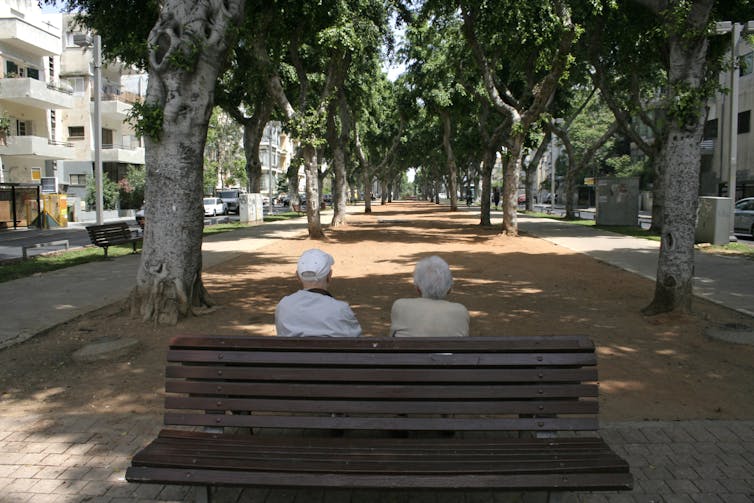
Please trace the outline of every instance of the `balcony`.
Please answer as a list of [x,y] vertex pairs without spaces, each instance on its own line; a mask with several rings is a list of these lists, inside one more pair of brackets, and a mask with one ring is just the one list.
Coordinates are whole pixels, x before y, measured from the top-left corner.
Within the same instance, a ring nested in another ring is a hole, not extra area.
[[17,136],[13,135],[6,138],[4,146],[0,141],[0,154],[8,156],[30,157],[42,160],[73,160],[75,156],[73,144],[65,142],[54,142],[44,137],[32,136]]
[[29,53],[40,56],[50,56],[60,54],[61,50],[61,27],[54,25],[38,19],[33,23],[17,17],[0,18],[0,41],[8,45]]
[[[119,124],[123,123],[132,107],[131,104],[119,98],[119,96],[111,95],[106,95],[102,97],[101,106],[101,115],[104,122],[113,121]],[[92,115],[94,112],[94,105],[90,106]]]
[[132,164],[141,165],[145,164],[145,149],[142,147],[128,147],[123,145],[103,144],[101,154],[102,162],[108,162]]
[[42,81],[31,78],[5,78],[0,80],[0,100],[7,101],[29,107],[41,109],[69,109],[73,108],[74,99],[72,93],[51,84],[49,85]]

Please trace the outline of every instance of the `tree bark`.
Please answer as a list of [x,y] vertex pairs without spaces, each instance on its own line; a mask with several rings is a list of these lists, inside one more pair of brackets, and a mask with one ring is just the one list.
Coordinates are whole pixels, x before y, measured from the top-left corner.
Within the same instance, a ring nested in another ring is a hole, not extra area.
[[370,163],[364,150],[362,145],[358,126],[358,122],[355,122],[354,131],[354,139],[355,151],[363,174],[362,178],[364,199],[365,213],[372,213],[371,202],[371,197],[372,171]]
[[482,187],[481,200],[480,225],[485,226],[491,226],[491,221],[490,213],[491,211],[491,180],[496,158],[497,147],[491,148],[488,144],[483,152],[482,169]]
[[[335,196],[333,201],[334,209],[331,225],[335,227],[346,223],[347,207],[347,169],[346,165],[347,147],[350,134],[350,121],[345,94],[341,88],[337,101],[331,104],[328,116],[328,138],[333,154],[333,164],[335,184],[334,188]],[[339,125],[335,121],[336,116],[340,118]]]
[[452,146],[452,129],[450,115],[447,110],[442,110],[440,114],[443,126],[443,146],[445,151],[449,183],[448,184],[448,189],[450,200],[450,211],[458,211],[457,178],[457,166]]
[[518,235],[517,216],[518,205],[516,192],[519,184],[519,174],[522,162],[522,155],[524,138],[520,135],[514,135],[511,142],[507,158],[503,160],[503,191],[501,204],[503,209],[503,216],[502,233],[514,237]]
[[202,263],[201,251],[203,220],[203,154],[214,97],[214,87],[225,58],[230,30],[242,17],[243,4],[241,0],[184,1],[165,0],[159,18],[149,36],[149,80],[145,104],[148,108],[162,111],[162,123],[150,123],[149,127],[158,127],[159,135],[145,137],[147,174],[145,194],[146,204],[146,221],[143,251],[134,289],[130,298],[131,312],[144,320],[164,324],[173,324],[192,313],[195,308],[213,305],[201,279]]
[[271,116],[272,108],[269,100],[265,100],[257,105],[255,112],[249,120],[244,121],[244,134],[243,141],[246,164],[245,168],[247,175],[247,191],[250,193],[261,193],[262,164],[260,158],[260,142],[262,138],[265,126]]
[[315,147],[308,145],[304,145],[303,150],[304,168],[306,176],[306,187],[308,231],[310,239],[321,239],[325,236],[321,226],[320,218],[319,171],[317,164],[314,162],[315,152]]

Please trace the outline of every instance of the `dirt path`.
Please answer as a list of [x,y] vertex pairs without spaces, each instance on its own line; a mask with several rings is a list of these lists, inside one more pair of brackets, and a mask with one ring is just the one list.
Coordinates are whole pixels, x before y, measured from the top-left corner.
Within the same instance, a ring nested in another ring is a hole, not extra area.
[[[476,214],[447,212],[429,203],[395,203],[376,207],[371,215],[351,214],[348,225],[329,231],[326,242],[313,242],[304,238],[281,241],[205,271],[204,280],[219,306],[210,313],[184,321],[175,328],[156,327],[130,319],[120,306],[112,306],[60,327],[19,346],[0,352],[0,389],[4,414],[19,415],[64,409],[161,414],[164,349],[169,338],[176,333],[274,335],[273,312],[278,299],[297,288],[294,278],[296,257],[306,248],[322,247],[335,257],[333,295],[350,303],[368,336],[388,334],[390,305],[397,298],[414,296],[410,275],[418,258],[437,253],[450,263],[456,281],[451,298],[466,305],[471,313],[473,335],[562,334],[588,334],[599,349],[603,420],[753,419],[754,411],[754,348],[705,338],[705,326],[742,321],[742,316],[703,301],[696,301],[694,315],[645,318],[638,311],[650,301],[654,283],[533,237],[510,238],[498,235],[498,228],[479,228]],[[105,337],[134,336],[142,342],[140,351],[109,362],[83,364],[72,361],[72,353],[89,342]]]

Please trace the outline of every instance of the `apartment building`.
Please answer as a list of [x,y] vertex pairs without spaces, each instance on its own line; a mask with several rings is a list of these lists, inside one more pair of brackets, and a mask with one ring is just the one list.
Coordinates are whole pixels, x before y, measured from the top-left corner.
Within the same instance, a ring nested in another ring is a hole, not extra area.
[[[278,182],[285,177],[291,161],[293,145],[290,138],[283,129],[280,121],[271,121],[266,124],[260,144],[259,155],[262,166],[262,175],[260,187],[261,193],[265,196],[271,196],[275,199],[278,195]],[[299,192],[303,192],[305,185],[305,178],[302,167],[299,171]]]
[[43,14],[35,0],[1,0],[0,5],[0,163],[0,183],[41,184],[45,191],[58,192],[58,162],[75,158],[74,146],[66,140],[61,112],[74,108],[73,91],[60,74],[60,58],[62,51],[62,16],[58,14]]
[[[736,184],[736,200],[745,197],[754,196],[754,131],[752,131],[752,111],[754,107],[754,47],[743,37],[740,42],[738,50],[740,66],[735,70],[738,74],[738,108],[732,113],[736,114],[737,155]],[[725,129],[731,122],[727,115],[729,96],[727,92],[717,94],[715,98],[708,103],[708,114],[701,146],[702,150],[701,179],[700,194],[704,196],[728,196],[729,164],[724,143],[727,133]],[[730,72],[726,71],[720,74],[720,83],[723,88],[730,88]]]
[[[93,57],[94,39],[91,34],[73,25],[71,16],[63,16],[63,45],[60,75],[71,85],[73,106],[60,112],[65,142],[73,146],[75,157],[59,164],[59,175],[65,182],[69,196],[81,199],[85,197],[87,180],[94,176],[95,143],[94,134],[95,115],[94,104],[96,89],[94,75],[95,71]],[[102,135],[101,156],[104,178],[117,182],[123,179],[131,165],[145,165],[145,154],[142,139],[137,137],[127,119],[133,104],[142,100],[146,92],[147,75],[117,62],[105,61],[101,64],[100,97],[100,122]]]
[[[86,217],[85,199],[87,182],[95,176],[94,99],[97,90],[94,85],[93,38],[90,34],[74,26],[70,16],[42,12],[36,0],[0,0],[0,185],[30,188],[39,187],[41,193],[66,194],[70,217]],[[123,179],[130,165],[143,165],[145,160],[143,144],[126,120],[133,103],[141,99],[146,90],[146,75],[116,62],[104,62],[101,67],[101,95],[100,121],[102,132],[101,156],[104,176],[116,182]],[[16,201],[15,207],[25,206],[25,201]]]

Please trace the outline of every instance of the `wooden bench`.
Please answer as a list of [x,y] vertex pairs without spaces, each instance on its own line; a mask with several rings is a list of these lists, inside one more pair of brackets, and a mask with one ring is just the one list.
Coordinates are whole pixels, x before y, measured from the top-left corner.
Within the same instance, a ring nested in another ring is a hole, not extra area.
[[[598,435],[598,385],[594,346],[588,338],[575,336],[539,337],[418,338],[315,338],[178,336],[172,340],[167,354],[165,424],[182,429],[165,429],[134,457],[125,477],[129,482],[202,485],[197,498],[208,501],[213,485],[313,488],[354,488],[548,491],[555,497],[560,491],[624,490],[633,487],[629,466]],[[560,430],[568,436],[555,437]]]
[[124,222],[117,222],[107,224],[87,226],[86,228],[92,244],[103,248],[105,257],[108,257],[108,246],[131,243],[133,247],[133,253],[136,253],[136,243],[142,240],[142,234],[132,231],[128,225]]

